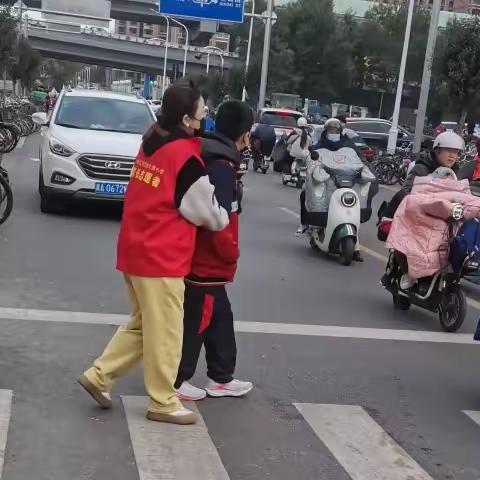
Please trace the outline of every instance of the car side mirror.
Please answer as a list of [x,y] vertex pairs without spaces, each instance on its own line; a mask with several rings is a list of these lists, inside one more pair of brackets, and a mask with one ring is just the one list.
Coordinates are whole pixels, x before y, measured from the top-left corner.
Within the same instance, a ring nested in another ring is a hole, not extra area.
[[315,161],[319,160],[320,156],[318,152],[316,151],[312,151],[310,155],[310,156],[313,161]]
[[43,126],[47,126],[49,123],[49,121],[45,112],[37,112],[33,114],[32,115],[32,121],[36,124]]

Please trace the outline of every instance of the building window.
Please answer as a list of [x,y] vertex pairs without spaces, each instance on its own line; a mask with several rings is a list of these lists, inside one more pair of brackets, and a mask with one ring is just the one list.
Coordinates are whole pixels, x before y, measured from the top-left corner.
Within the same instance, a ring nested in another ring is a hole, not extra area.
[[129,35],[137,35],[138,31],[137,27],[130,26],[128,30]]
[[449,0],[449,8],[448,6],[449,11],[453,11],[454,2],[453,0]]

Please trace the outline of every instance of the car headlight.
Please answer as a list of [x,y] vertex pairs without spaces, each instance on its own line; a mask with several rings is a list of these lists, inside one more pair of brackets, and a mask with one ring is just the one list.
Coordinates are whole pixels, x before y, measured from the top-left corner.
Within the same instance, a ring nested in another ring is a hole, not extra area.
[[51,152],[57,155],[65,157],[69,157],[75,153],[74,150],[65,145],[56,139],[52,137],[50,140],[50,148]]
[[353,207],[356,203],[357,199],[355,194],[350,192],[346,192],[342,194],[341,199],[342,204],[346,207]]

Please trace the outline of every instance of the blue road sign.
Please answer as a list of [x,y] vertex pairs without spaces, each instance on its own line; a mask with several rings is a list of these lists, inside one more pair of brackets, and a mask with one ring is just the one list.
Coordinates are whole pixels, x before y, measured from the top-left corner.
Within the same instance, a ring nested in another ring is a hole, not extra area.
[[159,12],[168,15],[189,18],[212,20],[227,22],[243,23],[244,13],[244,0],[159,0]]

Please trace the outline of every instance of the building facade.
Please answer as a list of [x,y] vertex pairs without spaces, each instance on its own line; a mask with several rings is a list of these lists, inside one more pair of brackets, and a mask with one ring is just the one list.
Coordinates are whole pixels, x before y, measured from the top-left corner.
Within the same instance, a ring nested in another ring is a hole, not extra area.
[[[126,35],[136,37],[140,37],[148,39],[161,39],[165,40],[167,35],[167,26],[163,24],[153,24],[121,20],[115,20],[114,27],[114,32],[121,35]],[[169,33],[169,43],[176,45],[183,45],[185,40],[184,37],[185,37],[183,29],[179,27],[171,26]]]

